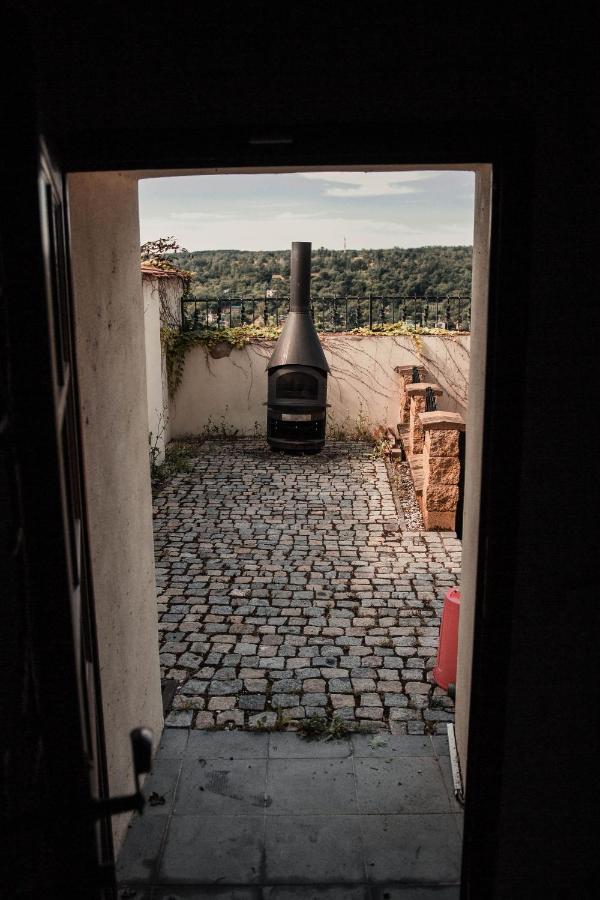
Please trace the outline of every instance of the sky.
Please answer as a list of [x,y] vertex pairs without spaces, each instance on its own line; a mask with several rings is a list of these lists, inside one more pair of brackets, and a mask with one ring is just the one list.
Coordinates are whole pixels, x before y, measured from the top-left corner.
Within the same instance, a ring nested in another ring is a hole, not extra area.
[[288,249],[293,241],[311,241],[314,248],[343,249],[345,240],[347,249],[378,249],[435,245],[471,245],[473,236],[474,173],[470,172],[413,171],[409,172],[332,172],[283,174],[236,174],[185,176],[141,180],[139,189],[141,242],[172,235],[189,251],[224,249],[255,250]]

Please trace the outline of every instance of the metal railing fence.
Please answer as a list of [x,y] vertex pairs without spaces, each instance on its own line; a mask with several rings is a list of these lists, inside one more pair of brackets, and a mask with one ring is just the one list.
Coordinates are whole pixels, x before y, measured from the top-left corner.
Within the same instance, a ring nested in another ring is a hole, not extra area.
[[[378,326],[403,322],[412,326],[444,328],[448,330],[470,331],[471,298],[458,295],[440,296],[384,296],[370,295],[364,296],[311,296],[311,312],[317,330],[324,332],[342,332],[357,328]],[[205,327],[223,328],[244,325],[280,326],[289,312],[289,296],[190,297],[181,299],[181,312],[182,330],[187,331]]]

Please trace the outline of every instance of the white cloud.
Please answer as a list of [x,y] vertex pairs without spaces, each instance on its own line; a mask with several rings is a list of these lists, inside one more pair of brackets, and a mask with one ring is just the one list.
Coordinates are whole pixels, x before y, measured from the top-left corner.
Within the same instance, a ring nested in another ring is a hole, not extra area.
[[226,209],[222,212],[188,211],[171,211],[168,216],[175,221],[194,221],[233,220],[237,221],[242,217],[279,218],[293,218],[317,215],[317,212],[292,212],[294,208],[304,205],[293,201],[279,202],[251,201],[245,200],[243,206],[239,205],[235,208]]
[[436,172],[412,172],[361,173],[353,172],[319,172],[299,173],[302,177],[341,186],[326,186],[323,192],[324,196],[343,198],[357,198],[381,196],[410,194],[419,192],[419,188],[411,186],[410,182],[427,180],[437,174]]
[[230,219],[236,215],[232,212],[227,214],[223,213],[189,212],[171,212],[169,215],[171,219],[178,221],[199,221],[203,220],[210,221],[217,219]]
[[[141,221],[142,241],[153,239],[156,235],[175,233],[179,242],[190,250],[235,248],[251,250],[288,249],[293,241],[311,241],[314,247],[343,248],[345,239],[348,248],[359,249],[365,248],[412,247],[435,244],[470,244],[472,240],[472,227],[451,226],[412,227],[404,222],[390,219],[323,217],[317,214],[298,215],[288,212],[266,220],[252,215],[241,215],[235,221],[228,219],[177,219],[175,229],[173,216],[145,218]],[[453,236],[449,242],[449,231]]]
[[[180,244],[191,249],[287,249],[294,240],[311,241],[315,247],[343,248],[345,237],[348,248],[416,247],[428,245],[471,244],[473,235],[473,206],[464,203],[466,186],[473,183],[472,173],[446,173],[434,170],[378,172],[307,172],[290,175],[225,175],[188,178],[189,190],[171,190],[171,178],[140,184],[140,212],[142,241],[166,234],[175,234]],[[420,191],[413,195],[417,202],[405,203],[401,196],[409,191]],[[368,198],[362,202],[353,203],[354,198]]]

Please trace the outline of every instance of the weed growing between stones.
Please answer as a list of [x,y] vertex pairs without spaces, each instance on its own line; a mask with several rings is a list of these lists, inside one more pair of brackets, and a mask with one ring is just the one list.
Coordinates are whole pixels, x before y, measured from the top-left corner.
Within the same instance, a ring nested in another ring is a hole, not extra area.
[[298,732],[305,740],[318,740],[325,741],[342,739],[353,733],[373,733],[375,727],[371,725],[350,725],[336,713],[328,712],[326,716],[314,715],[298,723]]
[[190,464],[190,460],[197,455],[196,450],[193,444],[181,442],[172,442],[165,450],[165,457],[163,463],[157,464],[151,457],[151,478],[153,486],[160,486],[175,475],[189,471]]
[[281,710],[278,710],[274,721],[269,724],[266,714],[259,718],[253,726],[254,730],[267,733],[283,731],[287,730],[290,725],[294,724],[293,720],[287,718]]
[[209,415],[202,436],[204,438],[231,439],[237,437],[239,429],[235,428],[227,423],[229,408],[228,404],[225,404],[224,412],[220,417],[219,421],[215,422]]
[[369,419],[364,413],[361,407],[357,418],[352,420],[348,413],[343,420],[337,420],[333,412],[328,412],[327,425],[327,438],[331,441],[354,441],[370,443],[374,441],[374,437],[375,427]]

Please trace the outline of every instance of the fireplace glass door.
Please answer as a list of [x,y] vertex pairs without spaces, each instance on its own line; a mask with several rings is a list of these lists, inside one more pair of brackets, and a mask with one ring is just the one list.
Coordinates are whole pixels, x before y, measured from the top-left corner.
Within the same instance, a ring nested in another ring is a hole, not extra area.
[[299,371],[280,375],[277,380],[276,387],[276,400],[317,400],[318,396],[318,381],[316,377],[307,372]]

